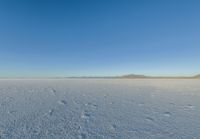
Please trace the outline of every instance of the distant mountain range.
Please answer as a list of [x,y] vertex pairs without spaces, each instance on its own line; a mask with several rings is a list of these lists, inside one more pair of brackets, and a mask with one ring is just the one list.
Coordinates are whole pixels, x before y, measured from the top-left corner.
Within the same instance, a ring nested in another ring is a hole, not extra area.
[[124,75],[118,77],[120,78],[148,78],[148,76],[143,75],[129,74],[128,75]]
[[132,79],[137,78],[159,78],[157,79],[162,78],[167,78],[171,79],[169,78],[176,79],[174,78],[180,79],[178,78],[183,79],[188,79],[186,78],[191,79],[200,78],[200,73],[199,75],[191,76],[150,76],[142,75],[131,74],[127,75],[119,76],[119,78],[134,78]]
[[116,76],[90,76],[74,77],[68,77],[71,78],[109,78],[113,79],[111,78],[116,79],[200,79],[200,74],[193,76],[148,76],[144,75],[130,74],[126,74],[128,75]]

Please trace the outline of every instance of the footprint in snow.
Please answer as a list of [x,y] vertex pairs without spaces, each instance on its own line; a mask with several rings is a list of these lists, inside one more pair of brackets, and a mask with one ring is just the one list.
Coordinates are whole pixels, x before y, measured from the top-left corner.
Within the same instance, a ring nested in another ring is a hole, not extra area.
[[57,102],[61,105],[67,105],[67,101],[63,100],[61,100]]
[[8,96],[4,99],[9,100],[11,100],[9,101],[14,100],[14,98],[9,96]]
[[151,117],[146,117],[145,120],[149,122],[154,122],[154,119]]
[[111,132],[116,132],[116,130],[117,126],[114,124],[110,125],[110,128],[109,128]]
[[104,97],[104,99],[108,98],[108,95],[106,94],[102,97]]
[[11,110],[7,112],[9,113],[7,114],[14,114],[18,111],[13,110]]
[[86,112],[82,112],[81,117],[83,119],[89,119],[91,115],[90,114]]
[[44,117],[48,117],[53,115],[54,111],[54,109],[49,109],[49,111],[44,114]]
[[85,106],[88,106],[93,108],[97,108],[98,106],[98,105],[91,103],[86,103]]
[[56,95],[56,90],[52,88],[51,91],[52,94],[53,92],[53,95]]
[[86,139],[87,137],[88,136],[84,133],[81,133],[78,137],[78,139]]
[[190,104],[189,103],[186,107],[193,110],[194,108],[195,110],[195,106]]
[[139,103],[138,106],[140,107],[144,106],[144,103]]
[[172,114],[169,112],[164,112],[164,114],[163,115],[167,117],[170,117]]
[[169,105],[175,106],[175,103],[172,102],[168,104],[171,104]]
[[51,108],[48,113],[51,117],[52,116],[54,112],[53,108],[52,110]]

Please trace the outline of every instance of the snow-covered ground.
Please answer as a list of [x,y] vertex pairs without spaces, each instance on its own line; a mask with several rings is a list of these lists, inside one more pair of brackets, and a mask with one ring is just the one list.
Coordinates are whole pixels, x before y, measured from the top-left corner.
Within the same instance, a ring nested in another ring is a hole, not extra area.
[[126,79],[39,79],[0,79],[0,139],[76,139],[196,139],[200,138],[200,80],[150,79],[124,80]]

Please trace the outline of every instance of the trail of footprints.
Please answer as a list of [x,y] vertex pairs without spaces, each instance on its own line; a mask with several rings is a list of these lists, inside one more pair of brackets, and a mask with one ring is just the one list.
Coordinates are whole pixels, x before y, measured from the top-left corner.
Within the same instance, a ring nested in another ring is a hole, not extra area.
[[[80,115],[80,118],[85,121],[85,120],[90,121],[90,119],[95,109],[96,110],[98,107],[98,105],[90,102],[89,103],[85,103],[84,106],[90,109],[88,110],[90,111],[83,110]],[[109,124],[108,126],[108,130],[113,133],[116,133],[116,128],[118,127],[114,124]],[[78,134],[78,139],[87,139],[88,137],[89,136],[85,133],[82,133],[82,132]],[[172,115],[173,114],[169,111],[167,111],[160,114],[164,115],[163,116],[167,118],[167,117],[171,117]],[[155,119],[150,116],[149,117],[145,117],[144,119],[149,122],[152,123],[156,122],[155,121]],[[58,104],[64,106],[68,105],[67,104],[67,101],[62,99],[58,101]],[[195,106],[190,104],[186,105],[185,104],[184,108],[191,109],[191,110],[195,109]],[[48,111],[48,115],[51,116],[52,116],[55,111],[55,109],[51,109]],[[142,107],[146,105],[144,104],[146,103],[142,102],[137,104],[139,105],[137,106]],[[50,91],[54,94],[56,94],[56,90],[54,89],[53,89]],[[172,106],[175,106],[175,103],[168,103]],[[80,105],[82,104],[79,103],[75,103]],[[105,99],[107,97],[106,95]]]

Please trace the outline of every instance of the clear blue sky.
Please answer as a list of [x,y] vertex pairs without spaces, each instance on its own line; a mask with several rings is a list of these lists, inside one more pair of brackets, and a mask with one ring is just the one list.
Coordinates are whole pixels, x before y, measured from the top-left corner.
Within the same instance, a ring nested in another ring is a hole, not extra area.
[[92,75],[116,75],[132,73],[138,74],[157,75],[190,75],[200,73],[200,1],[196,0],[116,0],[36,0],[0,0],[0,77],[41,76],[69,76]]

